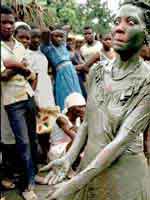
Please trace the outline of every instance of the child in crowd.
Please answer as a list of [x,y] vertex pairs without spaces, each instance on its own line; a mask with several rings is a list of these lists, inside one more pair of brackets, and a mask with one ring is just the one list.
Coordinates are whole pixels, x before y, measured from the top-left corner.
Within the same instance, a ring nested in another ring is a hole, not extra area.
[[48,62],[44,54],[39,49],[41,37],[41,33],[39,29],[32,29],[30,33],[31,35],[30,49],[27,50],[27,53],[25,58],[29,64],[32,70],[36,73],[36,77],[35,81],[32,82],[32,87],[35,92],[35,99],[38,110],[37,123],[37,132],[39,135],[39,142],[42,148],[43,154],[43,159],[41,159],[47,161],[47,152],[49,148],[49,146],[48,139],[49,135],[45,133],[50,133],[54,121],[59,111],[59,108],[55,106],[55,102],[54,100],[52,83],[50,78],[48,74]]
[[35,91],[35,97],[36,103],[39,109],[43,109],[44,108],[46,109],[50,107],[54,107],[55,105],[53,93],[52,83],[50,78],[48,74],[48,62],[46,58],[43,53],[39,50],[41,34],[39,29],[32,29],[30,33],[31,33],[31,39],[30,48],[27,52],[27,54],[26,58],[29,64],[36,74],[36,81],[32,84],[33,88]]
[[64,101],[67,96],[73,92],[77,92],[81,93],[80,85],[79,82],[77,74],[75,68],[72,64],[71,60],[70,59],[70,54],[66,47],[66,43],[65,45],[64,40],[65,35],[64,31],[60,29],[55,29],[55,30],[51,32],[51,42],[49,37],[46,41],[44,37],[43,42],[41,46],[41,50],[46,56],[52,68],[55,75],[54,80],[55,78],[55,83],[54,87],[55,93],[56,104],[60,106],[61,110],[65,109],[64,108]]
[[24,25],[20,24],[18,27],[17,25],[15,31],[14,35],[17,40],[24,45],[25,49],[28,49],[30,44],[31,39],[30,32],[31,29],[30,28],[27,24],[22,24]]
[[62,114],[60,114],[56,120],[56,122],[53,128],[52,135],[51,133],[50,140],[50,150],[48,154],[49,160],[54,160],[63,156],[72,142],[75,136],[76,132],[75,133],[75,128],[69,120],[68,117]]
[[[73,92],[75,93],[70,94],[65,100],[65,108],[62,115],[61,113],[56,120],[52,133],[50,137],[50,144],[49,157],[50,161],[53,161],[64,156],[70,147],[76,135],[77,131],[80,126],[81,122],[82,122],[84,117],[85,111],[86,102],[83,96],[79,93]],[[51,172],[39,183],[46,184],[48,183],[51,184],[51,176],[52,176]],[[74,168],[76,168],[80,161],[80,157],[79,157],[74,164]],[[48,165],[42,168],[41,171],[49,169],[49,163]]]
[[[104,34],[102,37],[101,41],[102,43],[102,47],[100,57],[100,62],[102,65],[106,65],[106,68],[110,62],[111,61],[112,61],[116,58],[116,54],[113,49],[112,46],[112,37],[111,33],[107,33],[109,34]],[[110,70],[109,68],[108,70]]]
[[36,130],[39,135],[39,142],[41,146],[42,150],[43,153],[42,158],[43,161],[47,160],[47,152],[49,148],[49,147],[48,139],[49,135],[45,133],[48,133],[51,131],[52,125],[59,111],[58,107],[55,106],[52,83],[50,78],[48,74],[48,62],[46,58],[42,52],[39,49],[41,34],[39,29],[34,29],[30,30],[28,26],[24,24],[19,24],[21,25],[17,27],[15,31],[15,35],[16,39],[20,41],[24,46],[26,49],[26,54],[24,58],[24,59],[28,64],[32,70],[36,73],[36,78],[35,80],[31,82],[32,87],[35,93],[34,98],[35,96],[36,105],[38,109],[37,120],[37,130]]

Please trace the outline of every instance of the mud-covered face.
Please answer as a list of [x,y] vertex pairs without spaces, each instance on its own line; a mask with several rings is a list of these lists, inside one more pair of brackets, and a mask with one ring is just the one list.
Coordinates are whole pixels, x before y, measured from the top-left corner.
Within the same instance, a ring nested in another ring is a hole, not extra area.
[[145,35],[144,32],[145,25],[143,17],[143,14],[141,9],[135,6],[127,4],[129,5],[126,5],[122,6],[117,15],[114,22],[115,26],[113,32],[113,47],[117,53],[118,52],[120,54],[130,52],[128,53],[133,53],[131,54],[138,52],[141,48],[144,42]]

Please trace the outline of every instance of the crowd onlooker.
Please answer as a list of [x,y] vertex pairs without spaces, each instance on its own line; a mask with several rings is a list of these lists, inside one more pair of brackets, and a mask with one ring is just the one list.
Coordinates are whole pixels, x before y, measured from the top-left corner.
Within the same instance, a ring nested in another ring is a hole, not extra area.
[[75,68],[72,64],[70,57],[69,51],[67,50],[66,45],[64,42],[65,32],[61,29],[60,28],[53,30],[51,33],[51,42],[48,37],[48,41],[47,41],[41,45],[41,50],[46,56],[49,62],[50,63],[55,75],[54,80],[54,92],[55,96],[56,104],[60,106],[61,110],[65,109],[64,108],[64,101],[67,96],[71,93],[73,92],[77,92],[81,93],[81,89],[79,83],[79,82]]
[[22,161],[22,166],[24,170],[24,174],[22,177],[22,181],[20,185],[23,197],[26,199],[32,198],[37,200],[36,195],[33,191],[34,185],[34,178],[37,173],[37,146],[36,123],[36,112],[35,105],[33,97],[34,93],[28,81],[29,80],[35,80],[35,75],[26,65],[23,60],[26,51],[23,45],[16,40],[15,40],[13,36],[14,32],[14,28],[15,19],[12,13],[12,10],[4,6],[1,6],[1,72],[2,88],[3,104],[7,113],[9,122],[13,132],[18,152]]
[[[6,189],[12,189],[17,186],[13,180],[17,173],[17,183],[21,192],[22,197],[26,200],[36,200],[38,198],[34,191],[35,183],[46,184],[54,184],[56,177],[51,170],[44,178],[38,175],[40,165],[46,164],[46,166],[42,167],[40,171],[49,170],[51,165],[47,162],[60,158],[66,154],[71,146],[76,136],[85,114],[85,108],[88,94],[87,93],[87,79],[95,67],[99,71],[98,64],[109,74],[112,69],[112,64],[118,55],[112,47],[112,37],[111,32],[103,35],[99,38],[95,39],[95,33],[91,26],[84,27],[83,31],[83,35],[72,33],[71,26],[67,24],[58,27],[50,26],[46,29],[41,29],[30,25],[22,21],[15,22],[14,10],[6,6],[1,5],[1,29],[0,33],[1,39],[1,87],[2,91],[1,100],[1,123],[0,150],[2,150],[2,162],[3,174],[0,178],[2,186]],[[79,152],[76,160],[72,163],[70,177],[76,172],[83,155],[83,151],[87,141],[85,137],[85,143]],[[147,44],[142,47],[140,57],[146,62],[149,69],[150,63],[150,49]],[[148,126],[145,138],[145,153],[149,154],[150,149],[148,144],[150,140]],[[101,80],[97,77],[96,77],[96,82]],[[98,94],[95,98],[100,98]]]

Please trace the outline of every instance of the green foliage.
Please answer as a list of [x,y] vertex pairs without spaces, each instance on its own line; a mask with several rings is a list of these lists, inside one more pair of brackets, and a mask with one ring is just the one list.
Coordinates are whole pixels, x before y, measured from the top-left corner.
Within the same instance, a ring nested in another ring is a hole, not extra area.
[[[82,5],[77,4],[75,0],[48,0],[50,1],[44,0],[30,0],[30,2],[33,2],[42,7],[42,11],[40,15],[42,19],[41,20],[45,23],[46,27],[50,25],[59,24],[63,25],[64,24],[69,24],[71,25],[74,32],[81,33],[85,25],[90,25],[94,28],[95,32],[102,33],[107,32],[110,28],[111,18],[111,14],[109,10],[108,9],[106,4],[102,4],[100,0],[90,0],[86,1],[89,3]],[[7,1],[20,3],[24,2],[24,0],[7,0]],[[36,20],[36,13],[37,13],[35,9],[30,9],[30,13],[34,13],[33,14]],[[30,7],[31,3],[27,5]],[[33,24],[33,20],[31,19],[31,20]],[[95,24],[94,22],[95,19]]]
[[[103,33],[109,30],[110,30],[111,15],[106,5],[101,3],[100,0],[89,0],[87,4],[85,5],[79,5],[73,0],[66,0],[58,1],[51,0],[51,4],[48,6],[55,10],[55,18],[57,22],[58,23],[62,24],[66,24],[67,23],[71,25],[74,32],[81,33],[85,25],[91,25],[94,29],[96,32]],[[97,21],[97,23],[92,22],[95,18]]]

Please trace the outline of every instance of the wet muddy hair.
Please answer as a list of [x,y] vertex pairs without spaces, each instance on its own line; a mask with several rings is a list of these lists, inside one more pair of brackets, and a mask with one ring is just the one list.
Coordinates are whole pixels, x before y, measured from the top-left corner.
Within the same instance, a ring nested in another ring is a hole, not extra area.
[[143,11],[143,16],[146,27],[145,34],[145,44],[147,45],[149,44],[150,46],[150,6],[149,4],[144,2],[145,1],[139,0],[126,0],[120,5],[122,6],[128,4],[134,5],[135,6],[139,8]]

